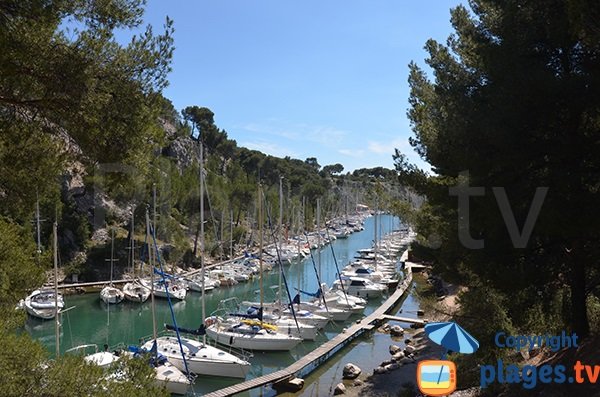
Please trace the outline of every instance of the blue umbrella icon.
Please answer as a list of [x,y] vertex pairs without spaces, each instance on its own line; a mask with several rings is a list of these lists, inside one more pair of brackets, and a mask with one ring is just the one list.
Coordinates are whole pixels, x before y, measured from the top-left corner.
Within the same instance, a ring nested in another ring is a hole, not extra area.
[[468,354],[474,353],[478,349],[479,345],[478,341],[456,323],[452,322],[440,322],[438,323],[430,323],[425,325],[425,332],[432,341],[442,346],[448,350],[461,353]]
[[[474,353],[478,349],[479,345],[478,341],[457,324],[453,322],[440,322],[436,323],[430,323],[425,325],[425,332],[429,338],[429,339],[445,348],[447,352],[450,351],[468,354]],[[441,367],[437,383],[440,382],[443,367]],[[444,359],[445,353],[441,355]]]

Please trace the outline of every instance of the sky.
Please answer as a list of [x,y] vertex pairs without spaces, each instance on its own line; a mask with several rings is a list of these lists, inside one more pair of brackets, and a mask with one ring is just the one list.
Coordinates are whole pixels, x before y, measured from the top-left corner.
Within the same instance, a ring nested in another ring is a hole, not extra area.
[[449,10],[458,4],[459,0],[372,0],[310,0],[296,1],[274,0],[187,1],[179,0],[148,0],[144,21],[160,33],[167,15],[175,21],[175,49],[169,86],[163,93],[179,110],[191,105],[205,106],[214,112],[216,125],[243,146],[280,157],[288,156],[301,159],[316,157],[320,165],[341,163],[346,171],[380,166],[393,168],[392,155],[396,147],[422,168],[430,169],[409,146],[408,138],[413,134],[406,113],[409,105],[408,64],[413,61],[422,66],[427,55],[423,48],[429,37],[444,43],[452,31]]

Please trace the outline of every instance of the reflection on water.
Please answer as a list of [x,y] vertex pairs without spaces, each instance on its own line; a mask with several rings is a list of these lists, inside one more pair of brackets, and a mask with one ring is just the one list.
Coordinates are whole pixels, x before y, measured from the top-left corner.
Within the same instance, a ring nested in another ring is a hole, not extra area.
[[[141,338],[150,336],[152,332],[152,318],[150,300],[142,304],[130,302],[125,302],[107,307],[99,298],[99,293],[65,296],[65,302],[68,307],[76,307],[63,314],[60,339],[61,352],[78,345],[92,343],[99,345],[137,344]],[[345,325],[339,324],[329,324],[314,342],[305,341],[291,352],[272,352],[266,353],[256,352],[251,360],[252,368],[248,378],[252,378],[284,368],[340,332]],[[338,263],[341,268],[352,260],[358,249],[371,247],[373,239],[373,217],[366,219],[364,231],[352,234],[346,239],[339,239],[332,243]],[[235,286],[216,289],[206,294],[205,301],[207,315],[216,310],[220,300],[236,296],[239,301],[248,300],[258,300],[259,283],[257,278],[246,283],[241,283]],[[185,301],[173,302],[173,307],[178,325],[187,328],[197,329],[201,322],[201,301],[199,293],[190,291]],[[308,291],[316,291],[318,287],[310,256],[302,262],[284,268],[290,289],[297,288]],[[44,344],[51,353],[55,351],[54,321],[45,322],[29,319],[26,326],[27,332]],[[203,393],[240,382],[240,380],[208,377],[199,377],[194,386],[196,392]],[[336,269],[330,247],[326,246],[321,251],[321,262],[322,280],[330,285],[336,279]],[[164,323],[172,324],[171,316],[167,300],[155,298],[157,327],[161,331]],[[274,294],[269,287],[278,285],[278,274],[274,271],[263,276],[267,299],[274,300]],[[398,221],[390,216],[383,216],[380,223],[383,234],[399,227]],[[371,313],[382,301],[369,301],[365,314]],[[360,319],[360,315],[353,315],[350,320]],[[362,342],[354,342],[353,347],[360,347]],[[377,348],[370,343],[363,343],[373,349]],[[354,348],[343,350],[354,352]],[[362,355],[373,353],[363,351]],[[321,367],[317,372],[323,372]]]

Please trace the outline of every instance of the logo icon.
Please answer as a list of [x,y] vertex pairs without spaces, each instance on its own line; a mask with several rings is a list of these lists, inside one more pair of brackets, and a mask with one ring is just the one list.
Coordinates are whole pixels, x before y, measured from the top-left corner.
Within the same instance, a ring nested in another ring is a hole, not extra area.
[[424,394],[430,396],[442,396],[450,394],[456,390],[456,367],[453,362],[446,360],[425,360],[418,363],[417,372],[417,382],[419,390]]
[[441,396],[451,394],[456,388],[457,380],[456,369],[456,365],[452,362],[445,359],[448,351],[466,354],[470,354],[474,352],[478,349],[479,345],[478,341],[456,323],[452,322],[440,322],[438,323],[430,323],[425,325],[425,332],[429,339],[445,348],[445,350],[442,354],[441,360],[426,360],[419,362],[417,369],[417,384],[422,394],[430,396]]

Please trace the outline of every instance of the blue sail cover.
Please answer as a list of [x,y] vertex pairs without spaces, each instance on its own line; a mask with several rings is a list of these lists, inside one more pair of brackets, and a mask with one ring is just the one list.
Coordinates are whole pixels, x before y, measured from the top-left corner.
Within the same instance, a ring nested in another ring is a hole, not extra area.
[[152,353],[149,362],[149,364],[153,367],[164,364],[168,360],[165,356],[157,352],[157,345],[155,340],[150,351],[140,347],[133,345],[128,345],[128,350],[134,354],[134,358],[148,353]]
[[[294,298],[291,303],[294,304],[300,304],[301,300],[300,302],[300,294],[296,294],[296,296]],[[291,307],[291,304],[290,305]]]
[[[319,298],[321,297],[322,293],[322,291],[320,287],[317,291],[318,292],[313,293],[301,290],[302,289],[294,288],[298,291],[303,294],[314,297]],[[295,301],[294,303],[296,303]]]
[[229,313],[230,316],[232,316],[250,319],[257,319],[261,321],[263,320],[263,310],[262,308],[258,308],[253,306],[248,309],[247,313]]
[[176,279],[176,277],[172,275],[166,273],[156,268],[154,268],[154,273],[161,276],[161,277],[166,278],[172,279]]

